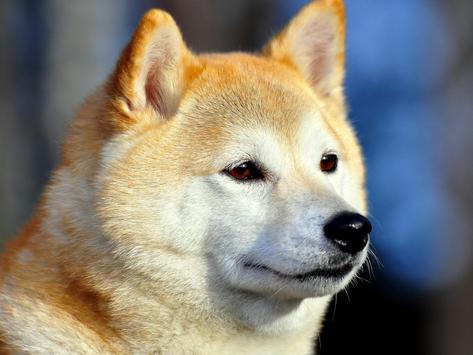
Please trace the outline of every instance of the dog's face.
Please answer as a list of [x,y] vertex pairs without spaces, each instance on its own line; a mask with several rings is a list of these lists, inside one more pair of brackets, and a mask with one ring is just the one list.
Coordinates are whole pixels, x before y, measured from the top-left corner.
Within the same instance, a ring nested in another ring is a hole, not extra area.
[[97,205],[103,228],[119,256],[129,265],[156,279],[166,278],[169,283],[192,289],[206,288],[212,292],[224,292],[284,301],[331,295],[346,286],[365,260],[370,223],[358,213],[366,213],[363,161],[357,141],[346,120],[342,87],[343,75],[343,13],[340,1],[315,2],[305,8],[283,33],[274,39],[260,56],[241,54],[215,55],[196,57],[188,52],[172,19],[161,12],[151,12],[143,20],[133,40],[123,56],[108,86],[110,100],[103,126],[115,133],[102,150],[102,168],[97,181]]

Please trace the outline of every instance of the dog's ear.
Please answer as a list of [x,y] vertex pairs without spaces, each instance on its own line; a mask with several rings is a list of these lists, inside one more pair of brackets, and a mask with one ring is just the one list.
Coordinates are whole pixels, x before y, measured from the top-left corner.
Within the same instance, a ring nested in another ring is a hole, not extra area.
[[183,41],[180,31],[173,19],[169,14],[161,10],[153,9],[146,14],[141,21],[131,41],[123,52],[109,83],[108,88],[113,107],[121,117],[121,125],[134,122],[146,112],[148,116],[154,116],[160,118],[172,117],[176,111],[184,88],[185,72],[186,65],[193,57]]
[[299,12],[282,32],[274,37],[264,49],[263,54],[285,63],[297,69],[311,84],[316,91],[323,95],[337,95],[342,93],[344,76],[345,46],[345,13],[343,0],[318,0],[310,3]]

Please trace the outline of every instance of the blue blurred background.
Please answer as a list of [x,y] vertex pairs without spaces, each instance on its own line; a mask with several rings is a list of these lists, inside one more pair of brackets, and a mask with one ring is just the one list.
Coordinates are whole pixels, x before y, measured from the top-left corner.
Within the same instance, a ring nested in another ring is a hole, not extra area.
[[[373,248],[380,261],[373,260],[374,272],[363,275],[365,281],[338,296],[329,313],[319,346],[321,354],[361,353],[366,354],[473,354],[473,263],[472,259],[473,207],[473,138],[473,2],[466,0],[347,0],[348,31],[347,46],[347,96],[351,108],[350,117],[357,130],[366,154],[371,215],[374,222]],[[58,0],[2,0],[0,4],[0,234],[0,247],[27,220],[60,155],[60,145],[66,129],[82,99],[106,78],[143,13],[151,7],[161,7],[171,12],[180,26],[190,47],[197,51],[257,50],[292,17],[307,0],[240,0],[236,1],[188,0],[153,1],[147,0],[88,0],[69,2]]]

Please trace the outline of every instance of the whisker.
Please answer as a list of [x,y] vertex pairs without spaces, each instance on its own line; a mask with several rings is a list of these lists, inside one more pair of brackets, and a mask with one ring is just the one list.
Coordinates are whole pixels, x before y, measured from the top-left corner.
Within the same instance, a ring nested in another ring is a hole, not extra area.
[[338,294],[335,294],[334,301],[334,305],[332,313],[332,322],[334,321],[335,317],[336,307],[337,309]]
[[281,287],[273,293],[269,298],[270,299],[276,296],[283,288],[284,287]]
[[369,277],[374,280],[375,278],[374,271],[371,259],[369,254],[368,257],[366,261],[366,265],[368,272]]
[[348,301],[348,302],[351,306],[351,301],[347,288],[344,288],[343,290],[345,293],[347,297]]
[[368,250],[368,254],[373,258],[376,263],[378,267],[379,268],[383,268],[384,266],[381,261],[378,257],[375,252],[375,249],[373,245],[370,245],[370,248]]
[[369,213],[368,214],[369,219],[376,223],[376,224],[380,231],[384,231],[384,229],[381,223],[373,214]]

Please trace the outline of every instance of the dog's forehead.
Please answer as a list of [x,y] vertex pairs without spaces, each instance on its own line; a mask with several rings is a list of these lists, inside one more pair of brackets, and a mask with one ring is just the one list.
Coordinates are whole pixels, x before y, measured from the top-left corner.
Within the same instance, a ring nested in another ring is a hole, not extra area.
[[210,126],[217,130],[227,131],[228,135],[238,127],[259,127],[282,133],[286,136],[295,136],[303,121],[310,115],[314,120],[324,120],[319,108],[324,104],[297,72],[281,64],[267,59],[241,54],[230,54],[204,58],[204,69],[199,77],[190,86],[180,111],[197,130],[200,126],[207,130]]
[[327,112],[327,108],[331,105],[315,93],[308,83],[295,71],[285,65],[264,58],[241,54],[230,54],[228,55],[216,55],[204,58],[204,69],[199,77],[190,86],[181,106],[180,115],[184,118],[180,121],[186,129],[186,133],[192,132],[192,136],[208,146],[221,150],[223,144],[227,148],[233,145],[238,145],[243,148],[252,145],[262,146],[271,135],[281,145],[285,146],[290,150],[312,147],[312,149],[331,149],[342,148],[343,142],[338,142],[338,136],[329,121],[334,112]]

